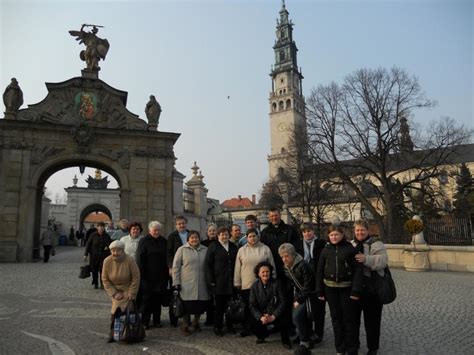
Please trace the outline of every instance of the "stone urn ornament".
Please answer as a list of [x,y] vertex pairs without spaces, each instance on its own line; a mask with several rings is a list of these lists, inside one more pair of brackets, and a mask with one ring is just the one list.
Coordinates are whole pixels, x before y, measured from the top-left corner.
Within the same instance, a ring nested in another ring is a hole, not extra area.
[[407,271],[426,271],[430,270],[429,255],[429,247],[424,238],[423,229],[424,231],[424,226],[423,222],[419,216],[415,215],[404,224],[404,229],[413,236],[409,247],[403,251],[404,255],[404,266]]

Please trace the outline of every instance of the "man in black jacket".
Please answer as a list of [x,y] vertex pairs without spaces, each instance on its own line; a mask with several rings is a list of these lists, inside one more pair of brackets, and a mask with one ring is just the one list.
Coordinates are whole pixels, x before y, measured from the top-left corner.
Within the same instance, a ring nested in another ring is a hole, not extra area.
[[[302,256],[305,261],[307,261],[312,268],[315,274],[316,274],[317,267],[320,255],[325,246],[326,241],[316,236],[313,227],[311,223],[306,222],[301,225],[300,230],[303,236],[296,242],[295,247],[297,253]],[[312,303],[313,309],[313,318],[315,325],[315,331],[317,338],[312,342],[317,343],[321,342],[324,334],[325,310],[326,301],[315,298]]]
[[153,314],[153,325],[159,329],[161,326],[161,306],[163,302],[162,298],[166,296],[166,291],[169,277],[168,266],[166,261],[167,245],[167,240],[160,235],[161,224],[156,221],[149,222],[149,234],[140,240],[136,254],[136,258],[137,264],[140,270],[141,285],[141,289],[143,293],[142,304],[142,316],[145,327],[149,329],[151,316]]
[[[189,231],[187,228],[187,218],[181,215],[175,216],[175,224],[176,230],[169,234],[167,238],[167,261],[170,274],[169,283],[171,288],[172,282],[171,277],[171,273],[173,262],[174,257],[178,248],[185,244],[186,244]],[[170,317],[170,323],[173,327],[177,327],[178,323],[178,319],[172,313],[170,308],[169,319]]]
[[287,243],[295,245],[299,238],[299,232],[292,226],[288,225],[281,220],[281,214],[279,208],[271,208],[268,213],[268,218],[270,223],[261,233],[261,242],[267,245],[271,249],[276,268],[277,278],[281,280],[285,279],[283,268],[283,263],[278,253],[278,249],[282,244]]

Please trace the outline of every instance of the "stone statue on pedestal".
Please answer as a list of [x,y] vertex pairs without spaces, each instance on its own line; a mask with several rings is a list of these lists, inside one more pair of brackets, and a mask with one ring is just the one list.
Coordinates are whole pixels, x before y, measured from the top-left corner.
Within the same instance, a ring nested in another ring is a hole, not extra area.
[[162,110],[160,105],[157,101],[154,95],[151,95],[149,101],[146,105],[145,110],[146,116],[148,120],[148,130],[157,130],[158,128],[159,120]]
[[6,88],[3,94],[3,100],[6,108],[5,113],[5,118],[15,118],[17,113],[19,109],[23,103],[23,94],[21,89],[16,78],[12,78],[10,84]]
[[[77,41],[81,44],[85,44],[86,48],[85,50],[81,51],[80,56],[81,60],[85,61],[87,65],[87,70],[90,71],[96,72],[100,70],[98,63],[100,59],[105,60],[105,58],[110,46],[109,42],[105,39],[99,38],[97,35],[98,31],[98,27],[103,27],[103,26],[83,24],[81,27],[80,31],[71,30],[69,32],[71,36],[75,36]],[[89,32],[84,31],[84,27],[92,27],[92,30]]]

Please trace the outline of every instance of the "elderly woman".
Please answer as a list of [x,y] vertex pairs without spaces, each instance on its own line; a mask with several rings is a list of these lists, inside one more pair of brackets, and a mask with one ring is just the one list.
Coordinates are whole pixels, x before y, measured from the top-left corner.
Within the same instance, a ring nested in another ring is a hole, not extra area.
[[[229,230],[225,227],[220,227],[218,231],[218,242],[212,243],[208,249],[206,256],[206,281],[210,290],[214,293],[215,301],[215,318],[214,333],[218,336],[223,336],[223,319],[226,307],[234,292],[233,285],[233,280],[235,261],[238,249],[236,245],[229,241]],[[226,317],[226,325],[229,332],[234,333],[234,329],[231,320]]]
[[291,345],[288,333],[288,327],[284,324],[284,319],[283,315],[285,310],[286,302],[285,294],[279,281],[272,278],[272,274],[274,270],[274,265],[267,261],[262,261],[257,264],[254,269],[254,273],[257,279],[250,288],[249,305],[251,316],[251,323],[253,331],[257,337],[257,344],[265,343],[265,338],[269,335],[268,328],[269,325],[274,325],[279,328],[282,342],[285,348],[290,349]]
[[[246,313],[248,313],[248,308],[250,289],[256,279],[255,269],[256,265],[263,261],[269,262],[272,266],[272,270],[274,270],[275,266],[272,254],[270,248],[259,241],[258,233],[256,229],[249,229],[246,234],[247,243],[239,249],[237,254],[234,273],[234,286],[240,290],[241,298],[247,307]],[[247,321],[243,324],[245,329],[239,335],[243,337],[250,335],[250,317],[246,317]],[[272,277],[276,277],[275,273],[273,273]]]
[[138,247],[139,241],[144,237],[141,235],[142,229],[143,231],[141,224],[137,222],[135,222],[130,225],[130,233],[119,240],[125,244],[125,252],[126,254],[131,256],[135,261],[136,258],[136,251]]
[[139,243],[136,254],[136,259],[140,270],[142,282],[141,281],[142,299],[142,315],[145,329],[149,329],[151,316],[153,315],[153,326],[157,328],[161,328],[161,306],[163,297],[168,297],[166,293],[169,275],[167,260],[167,242],[165,238],[160,235],[161,225],[158,221],[151,221],[148,226],[149,232]]
[[119,316],[121,312],[125,311],[130,300],[135,300],[137,294],[140,281],[140,273],[138,267],[133,259],[124,252],[125,245],[120,241],[115,241],[110,244],[111,255],[104,260],[101,278],[106,292],[112,300],[110,335],[108,342],[114,342],[113,333],[114,317]]
[[376,295],[374,283],[372,277],[372,272],[377,272],[384,277],[384,270],[388,263],[388,257],[386,249],[382,241],[375,237],[369,236],[369,225],[367,221],[363,220],[355,221],[354,228],[355,239],[351,242],[358,252],[355,256],[356,261],[363,266],[363,286],[361,294],[361,298],[356,311],[357,331],[359,331],[361,314],[363,311],[368,353],[370,355],[376,355],[379,348],[380,332],[383,305]]
[[209,300],[209,294],[205,278],[205,259],[207,251],[207,247],[201,245],[199,232],[195,231],[189,231],[187,238],[187,243],[178,248],[174,258],[172,272],[173,286],[179,291],[183,301],[184,311],[182,325],[181,329],[184,335],[191,335],[189,327],[190,321],[190,314],[194,315],[193,323],[192,327],[195,332],[201,331],[199,324],[200,315],[206,311]]
[[89,254],[89,264],[91,268],[92,272],[92,284],[96,290],[98,287],[99,278],[103,267],[103,262],[110,254],[109,246],[112,241],[109,235],[105,231],[105,223],[99,222],[97,225],[97,231],[93,232],[88,239],[86,244],[84,257],[84,261],[87,261]]
[[310,347],[310,339],[312,335],[312,321],[309,317],[306,301],[309,299],[310,303],[315,303],[315,275],[313,270],[309,263],[303,259],[300,255],[296,253],[295,247],[289,243],[284,243],[279,247],[278,251],[283,263],[285,276],[289,284],[293,289],[293,293],[294,297],[291,301],[292,305],[292,320],[297,330],[300,342],[300,353],[306,353]]

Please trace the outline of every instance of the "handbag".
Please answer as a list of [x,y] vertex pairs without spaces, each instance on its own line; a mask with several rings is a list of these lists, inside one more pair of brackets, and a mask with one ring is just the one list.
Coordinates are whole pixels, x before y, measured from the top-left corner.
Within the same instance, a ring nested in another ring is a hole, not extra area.
[[375,292],[379,300],[383,304],[390,304],[395,300],[397,295],[396,290],[395,284],[388,266],[384,270],[384,276],[380,276],[380,274],[376,271],[372,271],[372,278],[374,285]]
[[85,265],[80,267],[80,271],[79,278],[84,279],[85,279],[91,276],[91,268],[89,264]]
[[136,302],[134,301],[130,301],[127,306],[125,320],[121,331],[120,340],[127,343],[134,343],[139,342],[143,340],[145,336],[145,330],[141,318],[140,314],[137,309]]
[[226,311],[226,318],[231,320],[234,322],[244,322],[246,318],[246,305],[239,293],[235,299],[231,299],[228,303]]
[[184,306],[183,301],[180,296],[179,291],[173,291],[173,296],[170,303],[170,309],[172,313],[176,318],[180,318],[183,316],[184,312]]
[[[308,296],[305,300],[305,302],[307,314],[308,319],[314,319],[314,316],[311,303],[310,297],[309,293]],[[289,270],[288,269],[288,273],[292,279],[296,287],[302,292],[303,292],[304,288],[294,276],[292,272]]]

